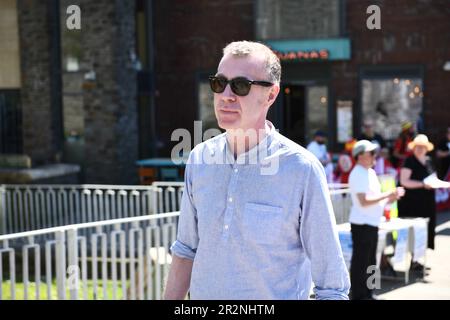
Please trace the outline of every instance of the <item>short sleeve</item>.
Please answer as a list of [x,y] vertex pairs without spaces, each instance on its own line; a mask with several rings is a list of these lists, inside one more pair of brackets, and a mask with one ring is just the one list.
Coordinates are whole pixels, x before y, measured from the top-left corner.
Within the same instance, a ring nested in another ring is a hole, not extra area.
[[415,169],[415,165],[414,160],[412,157],[408,157],[405,161],[403,165],[403,168],[407,168],[408,169],[413,170]]
[[352,171],[349,178],[349,185],[351,192],[356,193],[367,193],[369,190],[369,179],[368,174],[362,174],[365,172],[363,172],[357,168],[356,167],[356,171]]

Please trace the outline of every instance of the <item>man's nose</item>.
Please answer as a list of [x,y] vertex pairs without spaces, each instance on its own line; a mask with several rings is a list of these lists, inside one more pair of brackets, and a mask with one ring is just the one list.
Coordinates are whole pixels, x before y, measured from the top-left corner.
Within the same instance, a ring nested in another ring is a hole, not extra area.
[[236,100],[236,96],[232,91],[230,85],[231,84],[227,84],[224,91],[221,94],[221,99],[223,99],[225,101],[232,101]]

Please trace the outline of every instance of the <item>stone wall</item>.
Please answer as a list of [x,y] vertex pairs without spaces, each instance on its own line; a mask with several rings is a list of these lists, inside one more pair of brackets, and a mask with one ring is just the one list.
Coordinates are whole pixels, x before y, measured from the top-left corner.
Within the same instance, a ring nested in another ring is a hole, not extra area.
[[134,1],[118,1],[101,0],[97,1],[83,0],[81,9],[83,13],[82,24],[82,50],[83,54],[81,64],[82,69],[95,72],[95,80],[84,83],[85,148],[85,182],[125,184],[132,184],[137,183],[137,170],[135,164],[138,154],[137,114],[136,99],[136,72],[132,67],[130,61],[130,51],[135,49]]
[[[80,0],[73,2],[81,7],[81,44],[82,58],[80,62],[80,72],[95,72],[95,80],[81,83],[82,97],[83,119],[72,117],[78,107],[72,99],[65,99],[66,107],[66,116],[71,115],[73,120],[70,125],[84,127],[84,183],[133,184],[138,183],[135,162],[138,157],[137,108],[136,103],[136,73],[131,64],[130,54],[135,48],[135,1],[107,0],[92,1],[88,0]],[[19,0],[18,5],[21,57],[24,152],[32,157],[33,165],[55,162],[59,160],[63,147],[63,132],[62,105],[57,111],[51,95],[52,85],[51,71],[56,67],[51,58],[51,32],[57,29],[51,24],[50,2],[46,0]],[[68,92],[79,87],[78,79],[72,81],[66,76]],[[63,88],[53,87],[61,97]],[[61,8],[60,18],[64,19],[65,8]],[[61,26],[65,28],[65,22],[61,21]]]
[[18,0],[18,9],[20,44],[22,78],[21,99],[22,105],[23,151],[32,158],[33,166],[54,161],[58,150],[58,128],[54,126],[55,115],[52,110],[50,72],[51,60],[50,56],[49,7],[47,0]]
[[20,87],[21,78],[20,75],[19,34],[18,29],[17,1],[15,0],[4,0],[0,2],[0,81],[0,89],[15,89]]

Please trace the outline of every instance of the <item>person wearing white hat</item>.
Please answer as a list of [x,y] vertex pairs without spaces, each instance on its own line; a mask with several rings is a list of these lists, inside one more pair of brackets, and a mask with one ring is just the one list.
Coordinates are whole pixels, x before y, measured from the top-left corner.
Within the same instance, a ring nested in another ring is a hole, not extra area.
[[408,144],[408,148],[413,152],[412,156],[408,157],[405,162],[400,171],[400,183],[406,190],[405,196],[398,202],[399,217],[424,217],[429,218],[428,231],[428,247],[434,250],[434,242],[436,218],[436,212],[435,193],[431,185],[425,184],[424,179],[434,172],[433,168],[431,164],[431,159],[426,154],[434,149],[434,145],[429,141],[427,136],[423,134],[419,134]]
[[384,206],[389,202],[393,202],[399,199],[404,193],[404,189],[400,187],[393,191],[386,192],[382,193],[380,183],[375,172],[372,168],[375,163],[375,155],[378,145],[366,140],[360,140],[354,146],[352,150],[352,154],[355,159],[356,164],[350,174],[349,181],[349,185],[352,201],[352,206],[349,220],[351,224],[351,228],[353,247],[350,272],[351,284],[351,297],[353,300],[368,299],[376,299],[368,285],[368,277],[371,275],[369,271],[370,266],[376,265],[376,250],[378,239],[378,228],[383,212]]

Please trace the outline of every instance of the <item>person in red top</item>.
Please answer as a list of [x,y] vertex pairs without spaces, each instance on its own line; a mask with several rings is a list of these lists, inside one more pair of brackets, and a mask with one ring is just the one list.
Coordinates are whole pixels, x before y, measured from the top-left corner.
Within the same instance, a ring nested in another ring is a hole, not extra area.
[[390,175],[396,178],[398,174],[396,169],[394,167],[389,159],[389,152],[388,148],[381,148],[378,155],[376,159],[376,163],[374,167],[374,169],[377,175]]
[[355,164],[355,161],[351,155],[351,154],[353,147],[357,141],[355,138],[352,138],[346,142],[344,151],[340,154],[338,158],[337,171],[338,180],[340,183],[347,184],[348,182],[349,176],[351,171]]
[[411,122],[406,122],[402,124],[402,130],[398,137],[394,142],[393,157],[393,163],[396,168],[400,168],[403,164],[405,159],[412,155],[412,151],[408,149],[408,145],[413,139],[415,135],[415,131],[413,126]]

